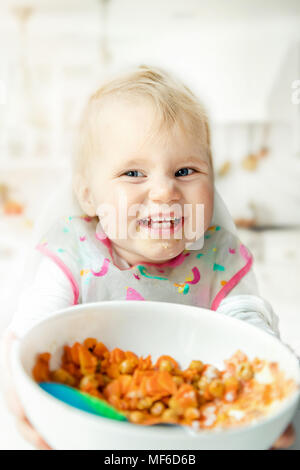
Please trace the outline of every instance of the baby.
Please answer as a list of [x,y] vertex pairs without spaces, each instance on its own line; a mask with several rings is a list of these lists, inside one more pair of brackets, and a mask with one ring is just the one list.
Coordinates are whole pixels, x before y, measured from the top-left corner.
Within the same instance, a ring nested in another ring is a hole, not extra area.
[[[41,262],[32,286],[23,296],[10,328],[15,335],[20,336],[37,322],[59,309],[80,303],[107,300],[148,300],[173,302],[207,308],[247,321],[278,337],[277,319],[268,303],[259,296],[252,268],[252,255],[236,236],[222,225],[211,225],[214,207],[214,179],[208,122],[204,110],[196,97],[188,88],[161,69],[141,66],[105,83],[90,99],[83,115],[73,165],[73,189],[83,213],[81,217],[69,214],[57,220],[36,247],[41,254]],[[27,432],[34,433],[27,422]]]

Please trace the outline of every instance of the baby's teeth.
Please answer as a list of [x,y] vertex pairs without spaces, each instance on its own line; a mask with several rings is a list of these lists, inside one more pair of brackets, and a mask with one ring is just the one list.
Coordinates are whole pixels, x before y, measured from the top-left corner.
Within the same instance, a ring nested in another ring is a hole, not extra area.
[[168,222],[176,220],[173,218],[175,217],[171,217],[162,219],[158,217],[159,218],[151,218],[151,221],[154,222]]
[[178,218],[164,219],[163,220],[158,218],[156,219],[141,219],[140,222],[142,224],[149,227],[151,226],[164,228],[168,228],[173,225],[177,225],[180,221],[182,219]]
[[163,228],[167,228],[171,226],[171,222],[152,222],[152,226],[158,226]]

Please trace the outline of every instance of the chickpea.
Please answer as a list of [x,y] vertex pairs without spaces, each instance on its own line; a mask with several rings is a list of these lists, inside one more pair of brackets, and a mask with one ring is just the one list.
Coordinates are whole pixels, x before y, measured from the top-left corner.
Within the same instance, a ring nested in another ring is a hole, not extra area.
[[169,401],[168,404],[169,408],[174,411],[177,415],[182,415],[184,410],[182,408],[176,399],[175,400],[173,396]]
[[141,423],[143,421],[144,415],[141,411],[134,411],[130,413],[129,414],[129,418],[131,422],[136,423]]
[[169,408],[174,409],[178,407],[178,402],[172,397],[171,399],[170,397],[168,404]]
[[51,377],[54,382],[57,382],[71,386],[74,386],[76,381],[74,377],[68,372],[65,370],[61,368],[51,373]]
[[202,372],[204,366],[202,361],[198,360],[194,360],[190,362],[189,369],[193,370],[197,370],[198,372]]
[[172,372],[174,368],[174,366],[172,362],[166,359],[162,359],[159,365],[159,370],[163,371]]
[[122,361],[119,367],[119,372],[120,370],[121,374],[131,374],[134,370],[137,364],[136,361],[135,361],[131,359],[124,359],[126,360]]
[[224,385],[222,381],[218,379],[214,379],[208,386],[208,390],[211,395],[216,398],[220,398],[223,396],[224,392]]
[[152,405],[152,399],[150,397],[146,397],[141,399],[140,399],[137,405],[137,408],[140,410],[149,409]]
[[155,402],[151,408],[150,413],[155,416],[160,416],[163,412],[165,409],[165,405],[160,401],[156,402]]
[[239,390],[240,386],[240,382],[239,381],[236,377],[232,376],[227,378],[226,378],[224,383],[226,391],[235,391],[235,392]]
[[163,412],[162,416],[163,420],[168,421],[169,421],[173,422],[177,420],[177,416],[178,416],[176,412],[172,409],[167,409]]
[[250,363],[245,362],[241,364],[240,364],[237,369],[237,376],[241,379],[245,381],[248,381],[252,379],[254,375],[254,372],[252,367]]
[[208,385],[208,381],[206,377],[203,377],[199,379],[197,383],[197,386],[200,392],[205,392],[206,389]]
[[180,386],[184,381],[182,377],[178,376],[173,376],[173,380],[177,386]]
[[188,420],[192,420],[199,419],[200,417],[200,412],[197,408],[191,407],[189,408],[187,408],[184,413],[184,417]]
[[96,379],[93,375],[89,375],[84,377],[83,377],[80,382],[80,389],[85,389],[92,388],[97,389],[98,385],[98,381]]
[[212,399],[212,397],[210,393],[209,392],[209,388],[210,381],[204,376],[203,375],[197,383],[198,393],[197,397],[199,403],[199,397],[201,400],[200,399],[201,403],[203,400],[208,401]]

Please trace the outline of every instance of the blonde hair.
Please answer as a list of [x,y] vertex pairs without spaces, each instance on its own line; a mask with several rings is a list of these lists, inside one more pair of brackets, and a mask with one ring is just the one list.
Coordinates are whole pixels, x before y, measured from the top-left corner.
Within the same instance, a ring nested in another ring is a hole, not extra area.
[[182,127],[198,137],[201,145],[207,153],[211,166],[212,162],[209,124],[206,113],[201,103],[191,90],[180,81],[176,79],[163,69],[145,65],[141,65],[108,81],[101,86],[90,98],[84,111],[80,124],[73,162],[72,172],[73,182],[75,176],[84,172],[86,168],[88,158],[93,152],[93,135],[95,135],[97,123],[97,114],[102,104],[108,96],[133,99],[142,97],[150,99],[154,105],[158,118],[154,120],[157,130],[164,128],[171,129],[176,122]]

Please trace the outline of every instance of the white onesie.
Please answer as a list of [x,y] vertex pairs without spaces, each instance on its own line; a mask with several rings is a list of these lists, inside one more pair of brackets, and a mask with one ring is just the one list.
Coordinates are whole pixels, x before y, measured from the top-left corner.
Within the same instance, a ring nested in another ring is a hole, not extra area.
[[253,256],[237,237],[220,225],[210,226],[204,234],[204,243],[201,249],[187,249],[170,261],[158,264],[145,262],[130,266],[122,259],[117,256],[109,239],[99,229],[98,217],[66,216],[57,220],[36,247],[43,256],[33,284],[21,297],[18,310],[10,327],[20,337],[37,322],[60,309],[81,303],[109,300],[146,300],[171,302],[211,309],[247,321],[272,333],[278,335],[277,320],[270,305],[259,296],[252,268]]

